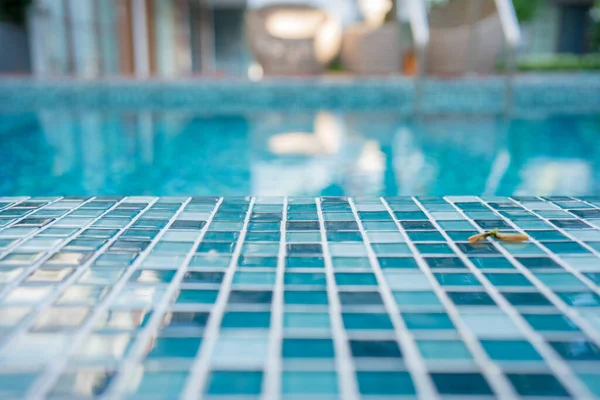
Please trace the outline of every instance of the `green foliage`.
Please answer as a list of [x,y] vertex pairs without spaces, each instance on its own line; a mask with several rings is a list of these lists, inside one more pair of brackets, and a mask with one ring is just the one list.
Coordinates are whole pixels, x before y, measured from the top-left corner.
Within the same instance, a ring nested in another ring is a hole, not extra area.
[[12,23],[19,25],[24,25],[26,20],[27,12],[28,7],[32,4],[33,0],[0,0],[0,21],[4,21]]
[[328,71],[333,72],[340,72],[344,71],[344,67],[340,59],[338,58],[331,62],[331,63],[328,67]]
[[513,0],[515,10],[517,17],[520,22],[527,22],[533,19],[536,13],[537,9],[539,5],[539,0]]
[[600,70],[600,54],[589,54],[581,56],[566,54],[555,54],[557,55],[535,56],[529,56],[518,59],[518,69],[521,71],[574,71]]
[[592,51],[600,51],[600,0],[596,0],[592,9],[591,12],[592,25],[591,30],[591,45]]

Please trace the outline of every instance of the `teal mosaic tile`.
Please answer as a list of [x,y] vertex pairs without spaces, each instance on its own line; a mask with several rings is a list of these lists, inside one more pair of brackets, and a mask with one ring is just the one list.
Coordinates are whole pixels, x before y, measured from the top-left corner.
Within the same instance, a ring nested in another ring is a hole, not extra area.
[[540,361],[543,359],[529,342],[520,340],[485,340],[481,342],[484,349],[492,360],[515,361]]
[[428,340],[425,339],[417,341],[417,346],[421,354],[425,360],[468,360],[472,359],[472,356],[465,344],[459,340]]
[[[600,367],[600,254],[597,245],[600,228],[587,218],[598,218],[599,205],[572,198],[391,197],[387,198],[202,198],[117,197],[113,198],[55,198],[38,202],[22,198],[2,198],[0,236],[0,393],[1,397],[70,398],[101,396],[108,398],[177,398],[203,395],[208,398],[377,398],[454,396],[594,398],[599,392],[594,380]],[[526,243],[503,243],[491,238],[476,244],[467,243],[471,235],[496,227],[530,236]]]

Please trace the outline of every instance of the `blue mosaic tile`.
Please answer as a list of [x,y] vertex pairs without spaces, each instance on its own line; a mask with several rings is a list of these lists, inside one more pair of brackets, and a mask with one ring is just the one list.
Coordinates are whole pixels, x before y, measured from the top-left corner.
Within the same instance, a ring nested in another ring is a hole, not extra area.
[[263,371],[219,371],[217,370],[212,372],[209,381],[209,385],[207,389],[207,394],[212,395],[259,395],[262,389]]
[[491,395],[492,391],[485,379],[481,374],[471,373],[432,373],[432,379],[439,393],[443,395]]
[[555,397],[570,397],[567,391],[557,378],[549,374],[508,374],[507,377],[519,395],[526,396]]
[[[330,395],[334,397],[338,392],[338,379],[335,371],[283,371],[282,376],[282,391],[283,395],[293,395],[317,396]],[[310,386],[305,383],[310,381]]]
[[555,351],[563,358],[570,361],[600,361],[600,349],[596,344],[583,340],[577,340],[573,341],[553,341],[549,343]]
[[579,327],[566,316],[559,314],[538,314],[528,313],[523,315],[526,321],[537,331],[545,332],[546,331],[550,332],[571,331],[578,331]]
[[356,378],[358,382],[359,392],[364,395],[394,396],[405,395],[410,395],[415,393],[414,385],[410,376],[407,372],[393,371],[357,371]]
[[456,257],[428,257],[424,260],[430,268],[448,268],[465,269],[467,268],[464,262],[460,258]]
[[315,339],[309,338],[303,339],[289,338],[283,340],[282,347],[282,358],[333,358],[335,353],[332,339]]
[[483,347],[492,360],[519,361],[540,361],[543,359],[529,342],[520,340],[485,340],[481,342]]
[[[10,216],[0,228],[0,391],[2,397],[74,398],[99,395],[140,398],[179,398],[184,392],[229,398],[265,397],[277,390],[280,398],[394,398],[400,396],[500,396],[516,396],[589,398],[598,394],[596,369],[600,368],[600,253],[596,247],[600,230],[591,220],[600,208],[568,198],[470,198],[454,202],[452,198],[276,198],[185,198],[121,197],[113,199],[75,198],[55,199],[60,213],[42,207],[49,202],[2,198],[0,213]],[[474,245],[466,240],[478,231],[476,227],[514,229],[529,236],[527,243],[511,244],[490,239]],[[83,378],[94,387],[74,383]]]
[[396,341],[374,340],[350,340],[349,343],[352,356],[356,358],[401,358],[402,356],[399,345]]
[[472,359],[472,356],[465,344],[459,340],[417,340],[417,346],[422,356],[427,360],[468,360]]

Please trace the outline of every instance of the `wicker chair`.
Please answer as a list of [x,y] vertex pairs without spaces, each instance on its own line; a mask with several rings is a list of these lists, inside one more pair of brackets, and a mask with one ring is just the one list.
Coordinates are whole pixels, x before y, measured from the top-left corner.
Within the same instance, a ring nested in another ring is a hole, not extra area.
[[429,17],[431,29],[431,37],[428,56],[428,69],[430,73],[438,75],[447,75],[462,74],[466,72],[474,72],[482,74],[488,74],[493,72],[498,58],[501,52],[503,43],[501,22],[496,11],[494,1],[482,1],[480,17],[473,24],[474,45],[472,49],[472,71],[467,71],[468,64],[471,29],[469,22],[469,1],[451,1],[445,5],[436,7],[431,10]]
[[344,37],[341,56],[344,67],[349,71],[359,74],[391,74],[401,71],[403,53],[407,46],[403,43],[399,24],[394,22],[390,22],[380,26],[374,27],[364,23],[357,23],[348,27],[344,33]]
[[335,19],[325,12],[319,9],[302,5],[275,5],[253,10],[248,10],[246,17],[246,29],[250,47],[255,57],[267,75],[314,74],[323,72],[329,63],[337,56],[341,43],[341,27]]

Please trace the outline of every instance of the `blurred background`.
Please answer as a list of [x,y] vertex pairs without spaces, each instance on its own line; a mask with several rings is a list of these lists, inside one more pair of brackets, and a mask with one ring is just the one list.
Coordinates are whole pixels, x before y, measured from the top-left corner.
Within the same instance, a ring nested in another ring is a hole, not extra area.
[[[418,33],[420,7],[424,8],[430,29],[427,68],[429,73],[444,75],[471,72],[492,74],[503,70],[503,15],[492,0],[161,0],[1,0],[0,5],[0,73],[41,77],[77,77],[86,79],[121,76],[174,78],[200,75],[259,78],[266,74],[312,74],[335,73],[368,74],[414,74],[416,70],[414,35]],[[518,47],[518,67],[522,70],[587,70],[600,68],[598,53],[600,46],[600,3],[594,0],[512,0],[522,33]]]
[[0,0],[0,158],[0,195],[129,194],[176,195],[451,195],[460,194],[513,195],[590,195],[600,193],[600,117],[600,1],[583,0]]

